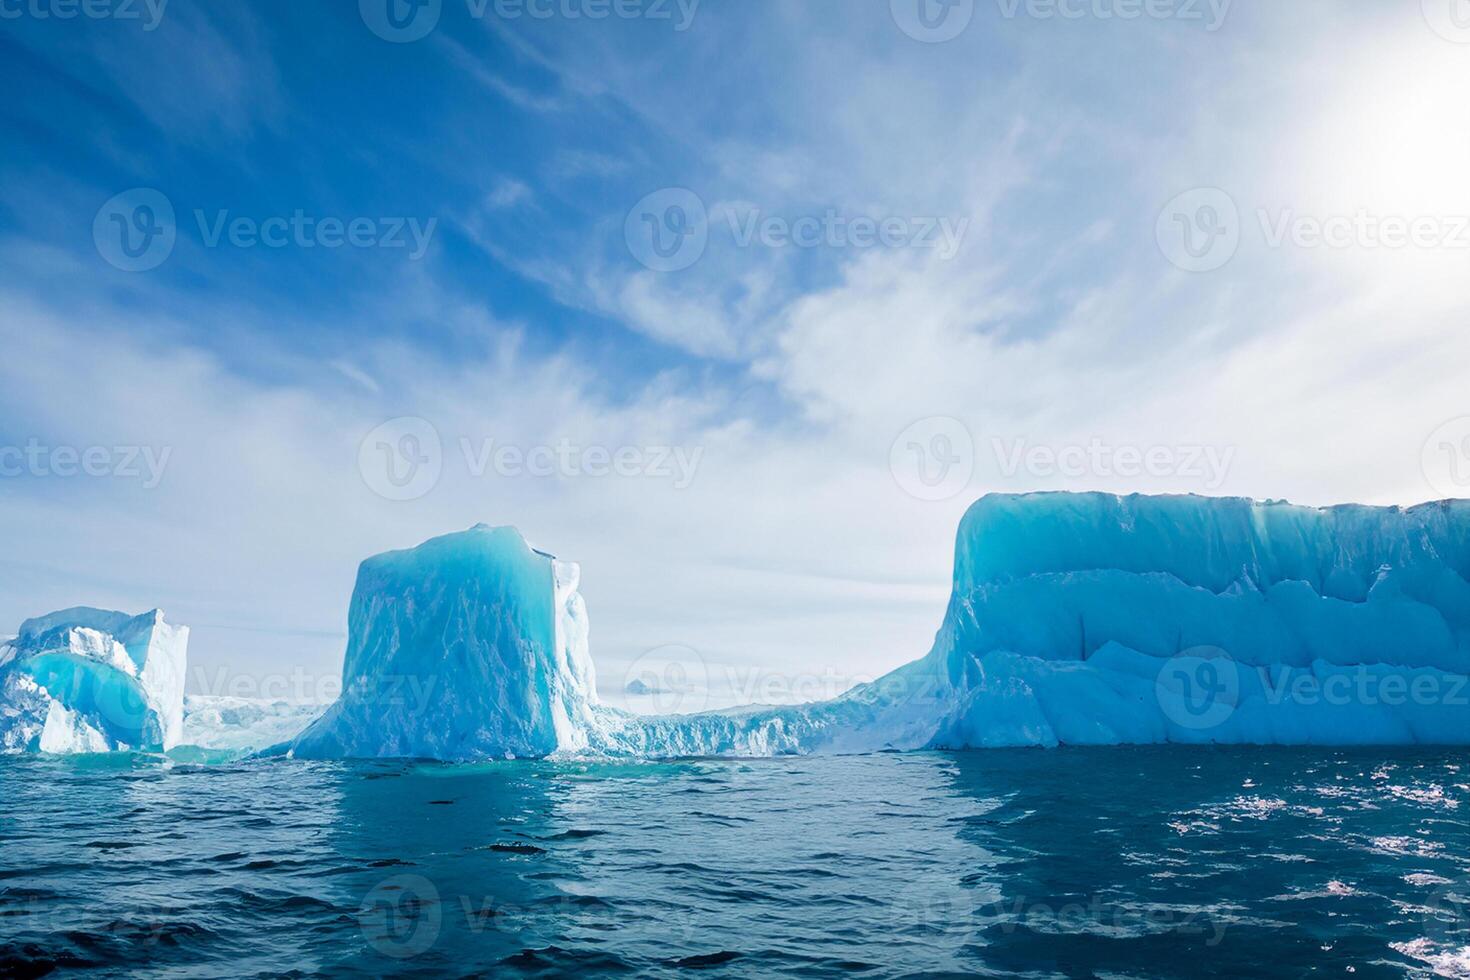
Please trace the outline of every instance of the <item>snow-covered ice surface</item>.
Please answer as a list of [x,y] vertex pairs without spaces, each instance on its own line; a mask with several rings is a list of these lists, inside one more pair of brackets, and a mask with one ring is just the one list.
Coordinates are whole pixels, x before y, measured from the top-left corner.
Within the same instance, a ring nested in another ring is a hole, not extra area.
[[273,700],[214,695],[186,695],[184,701],[183,736],[180,745],[227,757],[248,754],[294,738],[325,710],[326,704],[280,700]]
[[1405,509],[1351,505],[1321,509],[1233,498],[1046,493],[986,496],[970,508],[958,531],[952,599],[929,655],[831,701],[810,705],[648,718],[610,708],[597,701],[575,566],[533,551],[514,529],[479,527],[364,562],[352,602],[343,698],[296,740],[276,748],[302,757],[405,756],[451,759],[587,754],[647,757],[777,754],[1031,745],[1151,743],[1397,744],[1470,742],[1470,501],[1449,501]]
[[167,624],[160,609],[138,616],[80,607],[25,621],[14,639],[0,650],[0,751],[68,753],[126,750],[165,751],[179,744],[183,736],[183,694],[186,675],[188,628]]

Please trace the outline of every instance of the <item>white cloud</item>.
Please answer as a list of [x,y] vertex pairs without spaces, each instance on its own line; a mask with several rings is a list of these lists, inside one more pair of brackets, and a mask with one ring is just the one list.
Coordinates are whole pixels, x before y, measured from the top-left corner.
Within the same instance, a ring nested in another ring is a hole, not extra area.
[[[575,339],[551,354],[526,354],[516,330],[445,296],[431,267],[385,291],[384,302],[479,345],[452,359],[402,345],[363,344],[330,373],[260,336],[252,356],[273,366],[273,383],[179,342],[179,325],[99,307],[84,315],[13,293],[0,304],[0,397],[6,437],[172,446],[169,476],[155,493],[118,483],[1,485],[0,531],[9,545],[0,593],[0,630],[45,608],[89,600],[135,608],[162,603],[183,620],[232,627],[200,634],[196,657],[263,670],[304,662],[330,672],[357,560],[479,521],[517,524],[539,545],[583,562],[595,653],[606,677],[650,647],[685,643],[718,663],[869,675],[922,654],[942,614],[954,528],[968,500],[986,489],[1204,490],[1325,503],[1348,499],[1409,503],[1432,495],[1419,465],[1424,439],[1446,419],[1469,413],[1462,374],[1469,357],[1462,255],[1268,250],[1256,235],[1224,269],[1196,276],[1169,266],[1152,239],[1162,203],[1188,186],[1227,186],[1249,219],[1255,206],[1322,207],[1314,187],[1348,200],[1368,168],[1390,188],[1411,189],[1442,162],[1314,151],[1324,118],[1347,127],[1357,97],[1371,100],[1373,120],[1398,120],[1395,91],[1358,79],[1365,62],[1391,71],[1427,43],[1406,20],[1394,54],[1378,55],[1379,21],[1320,32],[1298,13],[1257,14],[1235,40],[1142,23],[1124,38],[1141,78],[1178,77],[1184,93],[1127,90],[1110,57],[1049,22],[1002,25],[1067,71],[1007,73],[1005,37],[981,33],[938,51],[907,40],[879,20],[816,19],[786,12],[762,25],[768,56],[731,77],[754,110],[741,119],[708,41],[672,38],[667,61],[622,59],[600,42],[553,57],[520,42],[542,68],[576,63],[565,90],[627,106],[689,155],[707,202],[746,200],[783,214],[831,204],[859,214],[960,214],[974,223],[958,256],[946,262],[923,250],[833,250],[814,257],[716,244],[688,276],[659,276],[630,264],[621,244],[622,202],[575,228],[528,216],[529,185],[507,179],[462,226],[481,247],[569,306],[603,314],[713,364],[631,379],[578,359]],[[479,445],[678,446],[703,452],[688,489],[658,479],[474,477],[459,440]],[[1233,453],[1219,487],[1180,472],[1142,478],[1005,473],[991,440],[1055,448],[1101,440],[1114,447],[1211,446]],[[378,423],[403,414],[430,419],[446,446],[442,482],[422,500],[399,504],[375,498],[357,470],[358,442]],[[980,450],[969,491],[937,504],[907,497],[888,470],[891,442],[911,422],[939,414],[964,420]],[[1293,41],[1269,47],[1272,71],[1253,71],[1257,35],[1274,27]],[[678,86],[647,86],[650,65],[691,80],[704,102]],[[1349,133],[1344,146],[1372,147],[1371,134]],[[1363,58],[1328,58],[1350,41]],[[780,400],[756,412],[751,390]]]

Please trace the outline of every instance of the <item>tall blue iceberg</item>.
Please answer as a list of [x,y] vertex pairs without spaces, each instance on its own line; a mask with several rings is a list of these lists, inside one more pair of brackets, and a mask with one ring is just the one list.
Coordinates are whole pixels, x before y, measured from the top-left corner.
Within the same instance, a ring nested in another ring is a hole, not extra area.
[[505,757],[533,757],[586,748],[585,733],[594,728],[595,684],[576,566],[532,549],[514,528],[481,525],[464,532],[435,538],[413,549],[377,555],[361,564],[351,604],[342,696],[290,745],[294,756],[310,758],[398,756],[458,760]]
[[514,529],[482,526],[364,562],[354,594],[342,699],[285,750],[302,757],[397,756],[460,759],[588,753],[617,756],[755,755],[1031,745],[1155,743],[1357,744],[1470,743],[1470,501],[1449,501],[1405,509],[1349,505],[1322,509],[1240,499],[1046,493],[986,496],[971,507],[959,528],[952,598],[929,655],[828,702],[658,717],[636,716],[598,703],[576,566],[531,549]]

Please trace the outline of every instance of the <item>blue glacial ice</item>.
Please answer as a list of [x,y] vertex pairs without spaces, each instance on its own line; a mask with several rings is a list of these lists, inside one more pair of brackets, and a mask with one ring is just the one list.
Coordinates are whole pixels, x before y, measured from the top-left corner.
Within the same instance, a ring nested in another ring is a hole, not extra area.
[[531,549],[514,529],[481,526],[364,562],[352,602],[342,698],[296,740],[276,748],[300,757],[407,756],[454,760],[587,754],[652,758],[1073,744],[1182,743],[1335,744],[1470,743],[1470,501],[1440,502],[1407,509],[1350,505],[1322,509],[1240,499],[1047,493],[987,496],[969,508],[957,536],[953,594],[929,655],[828,702],[658,717],[633,715],[598,703],[576,566]]
[[0,650],[0,751],[68,753],[126,750],[165,751],[179,744],[183,734],[183,707],[187,660],[188,628],[168,624],[158,609],[139,616],[80,607],[25,621],[17,636]]
[[349,612],[349,637],[343,672],[343,695],[290,744],[294,756],[311,758],[397,756],[460,760],[505,757],[536,757],[588,748],[587,734],[598,727],[594,671],[587,650],[587,622],[575,565],[531,549],[515,528],[480,525],[465,532],[435,538],[414,549],[375,556],[361,564]]

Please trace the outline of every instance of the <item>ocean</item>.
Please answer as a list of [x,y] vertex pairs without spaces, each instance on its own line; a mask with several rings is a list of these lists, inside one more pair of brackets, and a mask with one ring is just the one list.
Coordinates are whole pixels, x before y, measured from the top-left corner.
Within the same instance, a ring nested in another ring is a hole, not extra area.
[[0,975],[22,977],[83,970],[111,976],[522,976],[897,977],[978,975],[1000,977],[1470,977],[1470,756],[1462,750],[1129,747],[636,763],[508,762],[462,765],[398,762],[308,763],[282,759],[196,766],[153,757],[0,757]]

